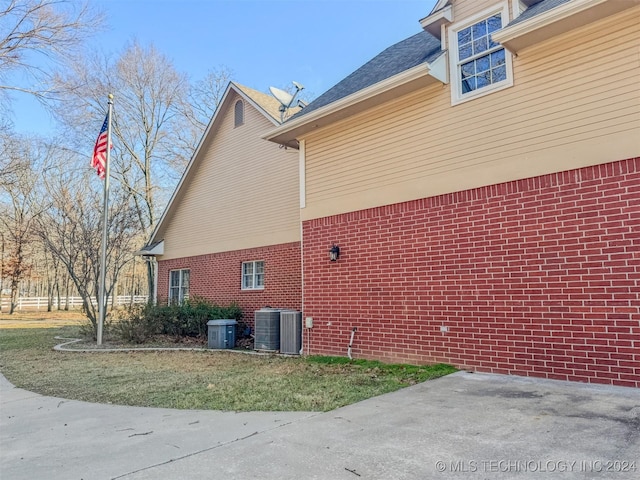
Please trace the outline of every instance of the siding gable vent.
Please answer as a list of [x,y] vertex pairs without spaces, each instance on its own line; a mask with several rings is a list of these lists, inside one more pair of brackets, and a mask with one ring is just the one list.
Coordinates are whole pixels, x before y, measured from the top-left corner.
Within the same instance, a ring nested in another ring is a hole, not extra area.
[[242,100],[238,100],[235,104],[234,109],[234,127],[238,127],[244,124],[244,104]]

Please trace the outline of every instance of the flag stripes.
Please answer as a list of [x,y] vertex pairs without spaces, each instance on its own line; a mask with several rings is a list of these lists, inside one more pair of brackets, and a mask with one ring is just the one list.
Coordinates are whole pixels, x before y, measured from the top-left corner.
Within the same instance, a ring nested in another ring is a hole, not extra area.
[[104,179],[106,171],[108,132],[108,125],[109,115],[107,114],[95,144],[91,165],[96,171],[100,179]]

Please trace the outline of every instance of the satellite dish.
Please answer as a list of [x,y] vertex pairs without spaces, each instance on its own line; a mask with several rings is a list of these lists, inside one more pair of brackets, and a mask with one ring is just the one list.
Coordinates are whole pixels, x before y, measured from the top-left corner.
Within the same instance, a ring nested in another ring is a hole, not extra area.
[[268,87],[271,93],[281,104],[285,108],[289,108],[293,100],[294,96],[283,90],[275,87]]
[[[304,86],[294,81],[293,82],[292,82],[295,87],[297,91],[292,95],[285,91],[281,89],[274,87],[269,87],[271,94],[277,99],[280,104],[281,122],[284,122],[285,114],[289,108],[291,108],[294,103],[295,98],[300,91],[304,89]],[[307,105],[298,99],[296,106],[302,108]]]

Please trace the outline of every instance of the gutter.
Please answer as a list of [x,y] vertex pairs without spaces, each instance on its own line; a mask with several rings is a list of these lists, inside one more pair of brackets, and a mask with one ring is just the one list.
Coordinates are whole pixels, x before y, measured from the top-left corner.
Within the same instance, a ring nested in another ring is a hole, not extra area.
[[[572,0],[541,14],[506,27],[492,34],[492,38],[503,45],[514,53],[536,42],[535,40],[528,42],[523,38],[544,29],[552,29],[551,36],[586,24],[623,10],[640,4],[640,0]],[[570,21],[576,24],[562,24]],[[594,9],[591,13],[587,11]]]
[[[281,126],[266,133],[260,138],[284,145],[295,140],[299,135],[307,132],[319,126],[325,125],[359,112],[357,106],[368,100],[374,100],[380,98],[385,102],[384,94],[413,82],[432,77],[432,81],[439,81],[444,84],[448,83],[447,68],[446,62],[447,56],[445,51],[436,60],[430,63],[425,62],[356,92],[293,120],[287,121]],[[332,118],[320,125],[319,121],[328,117]]]

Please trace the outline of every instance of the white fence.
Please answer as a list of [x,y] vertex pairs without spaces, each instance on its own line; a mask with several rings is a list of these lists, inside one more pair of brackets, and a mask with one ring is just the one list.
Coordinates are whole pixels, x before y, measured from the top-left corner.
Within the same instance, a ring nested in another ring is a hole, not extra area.
[[[16,310],[46,310],[48,303],[47,297],[20,297],[16,305]],[[148,300],[146,295],[132,296],[123,295],[115,297],[115,304],[119,306],[122,305],[128,305],[132,303],[144,303]],[[83,306],[82,297],[69,297],[69,308],[79,308]],[[1,300],[2,311],[5,312],[9,310],[10,304],[9,298],[3,297]],[[64,308],[66,304],[66,298],[60,298],[60,308]],[[52,309],[58,309],[58,300],[54,297],[53,302]],[[95,298],[92,298],[92,303],[95,303]],[[109,302],[113,300],[110,297]]]

